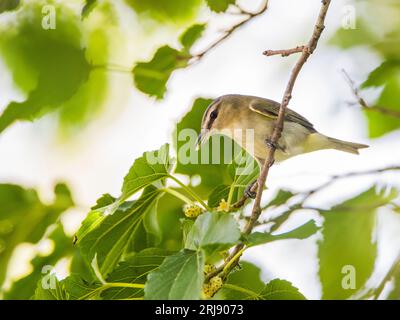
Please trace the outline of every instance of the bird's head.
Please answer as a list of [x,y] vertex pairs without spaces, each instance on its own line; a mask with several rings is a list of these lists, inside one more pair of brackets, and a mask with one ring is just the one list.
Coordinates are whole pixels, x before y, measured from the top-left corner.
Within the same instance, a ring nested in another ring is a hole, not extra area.
[[237,95],[226,95],[220,97],[216,99],[209,105],[204,113],[202,120],[201,127],[201,131],[198,137],[198,141],[197,142],[198,146],[205,142],[212,134],[217,133],[225,129],[231,129],[234,127],[234,123],[240,118],[239,112],[241,103],[241,96]]

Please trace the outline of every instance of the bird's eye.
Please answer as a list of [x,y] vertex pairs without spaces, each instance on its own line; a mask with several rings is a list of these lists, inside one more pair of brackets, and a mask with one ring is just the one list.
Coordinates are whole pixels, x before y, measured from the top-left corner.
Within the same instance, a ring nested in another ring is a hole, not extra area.
[[216,111],[212,111],[210,114],[210,118],[213,119],[217,118],[218,113]]

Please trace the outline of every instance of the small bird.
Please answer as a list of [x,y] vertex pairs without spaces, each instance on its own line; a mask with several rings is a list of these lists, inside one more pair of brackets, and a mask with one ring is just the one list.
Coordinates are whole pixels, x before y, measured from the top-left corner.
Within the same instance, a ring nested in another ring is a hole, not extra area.
[[[223,134],[229,136],[248,152],[262,165],[267,157],[267,146],[271,144],[270,140],[274,129],[274,125],[279,113],[280,103],[271,100],[254,96],[232,94],[222,96],[214,100],[208,107],[203,116],[201,127],[201,132],[198,139],[198,146],[207,140],[210,135],[215,134]],[[334,149],[354,154],[358,154],[358,149],[367,148],[368,145],[344,141],[327,136],[318,132],[310,122],[305,118],[291,109],[287,108],[285,114],[284,127],[281,138],[277,141],[275,156],[275,161],[280,162],[297,155],[325,149]]]

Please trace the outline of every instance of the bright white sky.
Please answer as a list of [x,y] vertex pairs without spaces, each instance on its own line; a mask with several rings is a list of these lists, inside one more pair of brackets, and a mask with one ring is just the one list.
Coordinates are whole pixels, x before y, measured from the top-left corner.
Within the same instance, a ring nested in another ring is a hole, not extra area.
[[[39,189],[43,198],[49,200],[56,180],[65,180],[71,187],[80,208],[70,212],[66,219],[71,233],[78,225],[87,210],[103,192],[118,195],[123,178],[133,161],[145,151],[156,149],[167,141],[171,142],[171,134],[175,124],[188,109],[195,97],[215,97],[229,93],[257,95],[280,101],[296,56],[286,58],[261,56],[264,50],[294,47],[308,41],[320,6],[320,0],[271,0],[268,12],[243,28],[194,66],[176,72],[168,85],[168,93],[165,100],[156,103],[132,88],[130,75],[113,74],[113,103],[102,118],[89,124],[87,129],[73,141],[61,143],[53,137],[54,124],[48,118],[32,123],[17,123],[0,135],[0,182],[16,183]],[[323,44],[341,24],[343,7],[352,1],[334,1],[327,17],[326,29],[319,47],[302,70],[295,87],[290,107],[308,118],[319,131],[337,138],[369,144],[371,148],[361,151],[360,157],[335,151],[322,151],[294,158],[274,167],[269,177],[270,196],[279,187],[305,190],[321,183],[331,174],[381,167],[400,162],[400,131],[372,141],[368,140],[366,124],[357,107],[349,107],[347,101],[355,101],[340,72],[344,67],[358,83],[380,62],[377,57],[361,49],[343,52]],[[316,239],[319,235],[306,240],[283,241],[252,249],[245,253],[245,258],[262,267],[265,281],[277,277],[289,280],[309,298],[320,298],[321,289],[317,275],[318,268]],[[114,56],[118,64],[129,64],[132,59],[148,59],[152,50],[170,39],[169,44],[175,44],[169,29],[157,30],[151,44],[138,41],[145,36],[137,23],[132,29],[132,15],[123,10],[123,24],[128,34],[129,44]],[[379,281],[394,260],[400,239],[400,216],[383,211],[379,216],[378,236],[380,240],[378,266],[371,283]],[[328,207],[344,198],[357,194],[375,181],[400,187],[400,174],[390,173],[377,177],[364,177],[343,181],[336,184],[310,201],[309,205]],[[0,111],[12,97],[21,96],[13,89],[11,78],[0,62]],[[310,213],[300,213],[283,227],[289,229],[310,219]],[[199,49],[214,37],[211,30],[210,35],[197,45]],[[222,25],[211,23],[214,30]],[[201,15],[207,20],[208,10]],[[366,96],[372,99],[376,93]]]

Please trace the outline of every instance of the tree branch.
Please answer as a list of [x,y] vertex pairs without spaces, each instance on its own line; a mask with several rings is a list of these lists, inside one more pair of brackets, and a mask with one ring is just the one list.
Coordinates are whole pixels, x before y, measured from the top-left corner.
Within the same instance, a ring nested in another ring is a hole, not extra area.
[[291,49],[275,50],[267,50],[262,53],[267,56],[280,55],[283,57],[289,56],[289,55],[302,52],[309,48],[306,46],[298,46],[296,47]]
[[398,111],[379,106],[370,106],[361,96],[359,92],[359,89],[346,71],[346,70],[342,69],[342,73],[343,73],[345,79],[349,85],[350,89],[351,89],[353,94],[356,99],[358,104],[365,110],[370,111],[377,112],[390,116],[398,118],[400,118],[400,112]]
[[248,15],[245,19],[229,28],[229,29],[223,31],[223,35],[205,49],[202,51],[192,56],[192,63],[198,61],[210,51],[213,49],[229,37],[239,28],[243,26],[249,22],[254,18],[264,13],[268,8],[268,6],[269,0],[265,0],[265,2],[261,8],[256,12],[252,13],[244,10],[242,8],[238,7],[239,11],[237,14],[242,15]]
[[[279,112],[270,141],[268,145],[268,154],[262,167],[260,175],[257,181],[257,192],[250,218],[244,228],[243,233],[246,235],[250,233],[254,227],[261,213],[261,201],[263,188],[266,182],[270,168],[274,162],[274,156],[276,149],[277,142],[281,136],[284,124],[285,111],[290,101],[295,83],[300,71],[307,60],[316,48],[322,32],[325,27],[324,24],[325,19],[331,0],[323,0],[322,5],[313,32],[312,36],[307,45],[303,46],[302,53],[292,71],[281,103]],[[235,247],[223,266],[217,269],[215,273],[208,275],[206,280],[219,273],[224,270],[224,276],[226,276],[238,262],[240,258],[239,252],[243,251],[245,246],[242,242]],[[229,270],[225,269],[226,264],[230,266]]]

